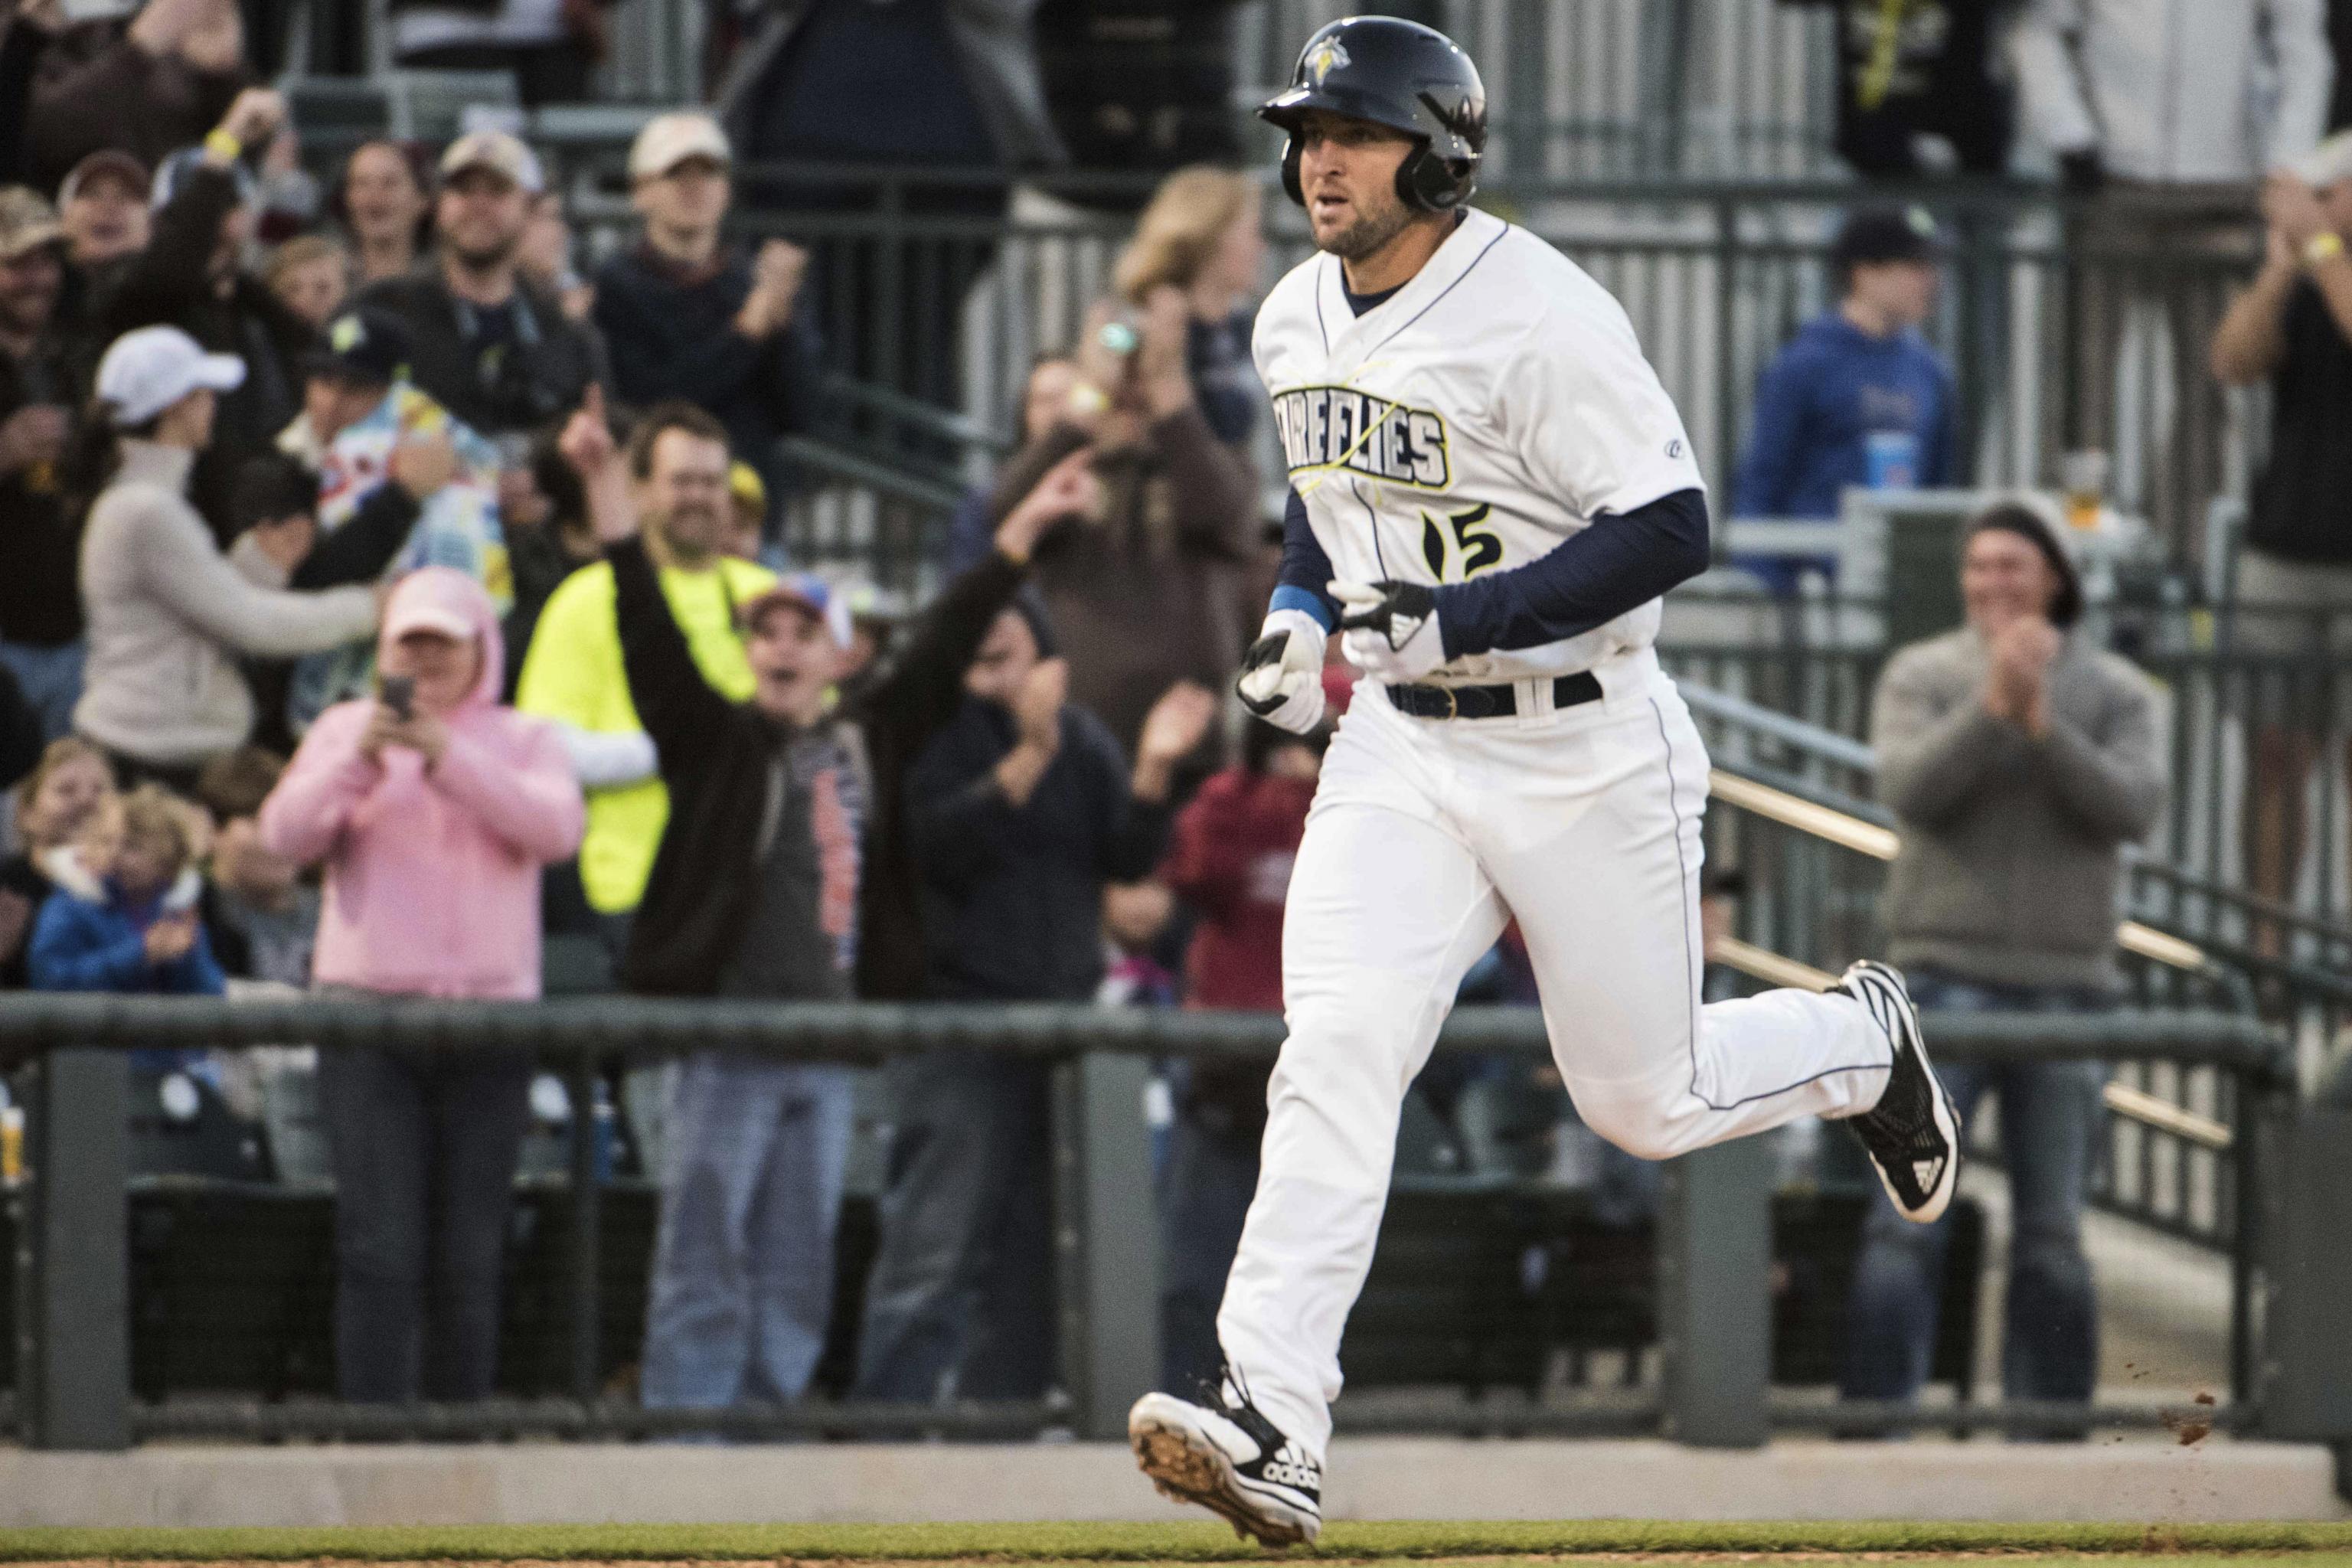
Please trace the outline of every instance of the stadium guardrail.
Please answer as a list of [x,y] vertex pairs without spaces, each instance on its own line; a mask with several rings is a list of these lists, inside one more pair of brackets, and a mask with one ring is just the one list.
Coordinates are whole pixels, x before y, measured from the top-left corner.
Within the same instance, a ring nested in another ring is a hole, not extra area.
[[[1152,1058],[1270,1059],[1284,1033],[1276,1016],[1058,1006],[757,1005],[601,997],[509,1005],[320,999],[232,1001],[17,994],[0,1001],[0,1053],[36,1052],[26,1209],[18,1420],[36,1447],[116,1449],[145,1437],[627,1436],[713,1429],[742,1436],[943,1431],[1006,1435],[1057,1426],[1098,1438],[1120,1434],[1128,1404],[1157,1378],[1158,1259],[1144,1089]],[[289,1040],[331,1050],[362,1045],[525,1047],[559,1067],[585,1099],[600,1063],[709,1048],[868,1063],[908,1050],[999,1051],[1055,1064],[1053,1117],[1060,1392],[1044,1405],[878,1408],[812,1402],[708,1412],[648,1412],[605,1394],[598,1381],[599,1181],[589,1119],[573,1120],[565,1284],[572,1343],[568,1396],[454,1407],[368,1407],[306,1398],[133,1400],[124,1096],[130,1048],[229,1047]],[[1749,1139],[1670,1162],[1658,1218],[1654,1339],[1664,1365],[1654,1394],[1630,1388],[1568,1401],[1529,1390],[1382,1394],[1342,1402],[1342,1427],[1507,1432],[1656,1430],[1687,1443],[1738,1446],[1824,1418],[1769,1397],[1774,1271],[1771,1154]],[[2053,1017],[1945,1014],[1927,1020],[1942,1060],[2130,1058],[2210,1067],[2239,1084],[2230,1149],[2240,1206],[2253,1213],[2263,1160],[2257,1110],[2278,1103],[2290,1068],[2284,1042],[2248,1018],[2224,1014],[2124,1013]],[[1549,1047],[1534,1009],[1465,1006],[1446,1026],[1441,1051],[1541,1059]],[[2237,1231],[2229,1422],[2254,1422],[2253,1224]],[[2026,1410],[1995,1403],[1967,1406],[1969,1426],[2013,1431],[2141,1425],[2156,1418],[2141,1405]]]
[[[2114,454],[2111,500],[2150,522],[2167,556],[2183,568],[2202,560],[2201,520],[2209,499],[2226,489],[2238,405],[2199,375],[2159,388],[2153,365],[2202,361],[2201,337],[2259,257],[2250,192],[2242,217],[2173,232],[2152,212],[2156,237],[2129,247],[2113,241],[2108,219],[2043,187],[1961,183],[1870,192],[1871,201],[1915,201],[1934,212],[1954,237],[1941,304],[1924,330],[1952,365],[1959,408],[1960,484],[2013,488],[2051,484],[2063,452],[2092,447]],[[1015,202],[1005,176],[745,163],[736,174],[747,202],[737,221],[745,236],[784,236],[812,251],[812,298],[835,366],[861,382],[964,415],[994,432],[1014,427],[1020,384],[1035,353],[1074,342],[1087,307],[1105,290],[1130,220],[1079,203],[1123,188],[1118,176],[1044,176],[1021,189],[1068,197]],[[1720,479],[1735,470],[1758,374],[1801,324],[1835,303],[1828,251],[1840,216],[1862,195],[1843,182],[1533,181],[1493,184],[1480,200],[1559,247],[1623,301],[1707,471]],[[598,251],[622,243],[636,221],[622,195],[590,184],[574,192],[573,218]],[[1309,254],[1299,216],[1270,192],[1265,233],[1277,269]],[[2112,345],[2089,367],[2039,352],[2048,343]],[[1261,420],[1262,471],[1282,471]],[[2154,333],[2169,353],[2122,352]]]
[[[1422,0],[1395,11],[1443,27],[1483,64],[1493,101],[1487,155],[1497,169],[1562,170],[1627,176],[1689,170],[1781,176],[1829,168],[1836,48],[1831,15],[1762,0],[1696,5],[1694,0]],[[708,100],[719,84],[708,77],[705,35],[712,26],[759,26],[720,16],[691,0],[621,0],[608,8],[606,47],[592,89],[595,103],[550,105],[529,117],[535,134]],[[328,0],[301,0],[295,48],[282,48],[298,94],[337,94],[345,113],[323,128],[349,138],[393,119],[397,79],[383,9]],[[1229,61],[1224,111],[1234,147],[1268,156],[1271,134],[1251,111],[1288,80],[1302,45],[1317,27],[1344,12],[1326,0],[1241,0],[1186,17],[1187,40],[1221,39]],[[271,36],[283,38],[289,18],[279,17]]]
[[[2165,813],[2146,850],[2128,858],[2126,895],[2134,917],[2198,948],[2230,973],[2261,1009],[2294,1031],[2307,1082],[2329,1069],[2352,1003],[2352,859],[2336,805],[2352,783],[2352,617],[2277,609],[2137,605],[2110,610],[2108,638],[2150,675],[2157,684],[2170,777]],[[1872,820],[1873,765],[1861,736],[1886,645],[1879,604],[1864,600],[1825,601],[1752,637],[1726,635],[1758,603],[1734,598],[1696,602],[1730,616],[1694,628],[1670,608],[1661,659],[1709,711],[1720,752]],[[1824,867],[1814,873],[1842,891],[1825,902],[1785,911],[1799,925],[1867,908],[1871,899]],[[2141,967],[2134,978],[2150,1005],[2197,994],[2176,969]],[[1802,955],[1815,933],[1790,926],[1778,944]]]
[[[1777,958],[1832,958],[1879,947],[1876,864],[1893,859],[1899,842],[1894,816],[1868,797],[1876,761],[1864,742],[1688,679],[1681,688],[1716,750],[1716,796],[1733,815],[1709,819],[1723,854],[1750,868],[1755,885],[1742,910],[1753,944]],[[2116,934],[2136,999],[2148,1008],[2215,1006],[2280,1019],[2300,1037],[2333,1038],[2333,1023],[2352,1007],[2352,988],[2337,956],[2352,949],[2352,929],[2181,868],[2152,852],[2126,855],[2126,915]],[[2154,1063],[2130,1063],[2105,1092],[2110,1119],[2097,1191],[2102,1206],[2206,1246],[2230,1251],[2241,1212],[2220,1131],[2233,1121],[2227,1076]],[[2263,943],[2266,928],[2289,933],[2279,948]]]

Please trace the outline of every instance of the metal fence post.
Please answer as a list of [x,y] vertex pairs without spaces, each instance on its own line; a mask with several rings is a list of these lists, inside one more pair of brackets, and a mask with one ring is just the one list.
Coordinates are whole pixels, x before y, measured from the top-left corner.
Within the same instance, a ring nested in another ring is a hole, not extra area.
[[[1738,416],[1741,363],[1737,346],[1739,270],[1738,246],[1738,208],[1728,199],[1715,203],[1714,220],[1715,298],[1713,302],[1716,363],[1710,422],[1715,446],[1712,467],[1719,473],[1728,473],[1737,462],[1741,437]],[[1722,529],[1714,530],[1713,551],[1719,561],[1727,549]]]
[[[2305,1105],[2240,1121],[2242,1128],[2263,1121],[2276,1179],[2263,1184],[2267,1223],[2259,1242],[2267,1292],[2261,1342],[2260,1417],[2262,1436],[2276,1440],[2328,1442],[2341,1452],[2352,1447],[2352,1252],[2343,1246],[2344,1216],[2352,1211],[2352,1111]],[[2241,1235],[2241,1248],[2252,1239]]]
[[[2221,1187],[2232,1205],[2228,1219],[2215,1215],[2217,1231],[2226,1224],[2230,1247],[2229,1367],[2232,1402],[2257,1399],[2256,1334],[2256,1286],[2263,1272],[2273,1216],[2266,1212],[2273,1185],[2271,1165],[2283,1156],[2279,1147],[2295,1113],[2293,1101],[2267,1088],[2263,1073],[2242,1071],[2223,1076],[2229,1095],[2232,1144]],[[2142,1136],[2144,1149],[2153,1141]]]
[[42,1449],[120,1450],[131,1445],[127,1197],[126,1058],[120,1050],[70,1047],[49,1051],[37,1072],[29,1126],[32,1180],[26,1221],[32,1228],[33,1275],[24,1424],[30,1447]]
[[1060,1321],[1059,1359],[1078,1435],[1101,1441],[1125,1438],[1127,1413],[1133,1401],[1156,1385],[1160,1364],[1159,1226],[1152,1184],[1150,1132],[1143,1116],[1143,1096],[1151,1068],[1143,1058],[1090,1053],[1056,1068],[1055,1095],[1055,1250]]
[[1664,1432],[1674,1440],[1702,1447],[1753,1447],[1766,1443],[1770,1341],[1769,1281],[1771,1248],[1770,1197],[1774,1169],[1769,1144],[1751,1136],[1693,1152],[1667,1163],[1658,1228],[1660,1341],[1664,1362]]
[[572,1397],[587,1403],[597,1397],[601,1378],[600,1340],[601,1321],[601,1197],[598,1145],[601,1131],[596,1115],[597,1064],[594,1058],[582,1051],[566,1063],[566,1084],[572,1105],[572,1138],[569,1164],[571,1212],[568,1263],[571,1334],[568,1383]]

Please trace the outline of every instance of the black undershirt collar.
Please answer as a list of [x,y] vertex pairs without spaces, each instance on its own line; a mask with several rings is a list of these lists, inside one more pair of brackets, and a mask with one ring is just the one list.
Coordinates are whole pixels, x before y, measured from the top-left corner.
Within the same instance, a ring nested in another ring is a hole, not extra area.
[[[1360,294],[1348,289],[1345,268],[1343,262],[1341,277],[1343,295],[1353,314],[1359,317],[1382,304],[1406,285],[1402,283],[1384,290]],[[1457,227],[1466,215],[1466,209],[1456,208],[1454,215],[1454,222]]]

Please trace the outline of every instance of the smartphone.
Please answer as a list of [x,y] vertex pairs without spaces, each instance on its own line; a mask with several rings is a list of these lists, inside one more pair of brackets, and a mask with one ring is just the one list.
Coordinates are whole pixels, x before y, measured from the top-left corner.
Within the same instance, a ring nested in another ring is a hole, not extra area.
[[1105,349],[1123,358],[1132,354],[1139,344],[1140,339],[1132,310],[1123,310],[1098,330],[1098,341]]
[[404,722],[413,717],[413,705],[415,684],[413,678],[403,676],[385,676],[381,681],[381,699],[398,720]]

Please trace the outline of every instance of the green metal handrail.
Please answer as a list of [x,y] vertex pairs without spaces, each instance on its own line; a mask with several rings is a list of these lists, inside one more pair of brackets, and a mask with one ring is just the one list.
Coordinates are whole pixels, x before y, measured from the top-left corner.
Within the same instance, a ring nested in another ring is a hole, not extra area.
[[[604,996],[501,1002],[313,997],[235,999],[10,992],[0,997],[0,1049],[19,1052],[62,1047],[199,1048],[298,1042],[332,1049],[365,1046],[510,1047],[568,1055],[663,1056],[700,1049],[872,1062],[922,1050],[987,1051],[1055,1059],[1089,1054],[1269,1061],[1286,1037],[1277,1014],[1102,1007],[1086,1004],[813,1004]],[[1939,1056],[1993,1062],[2130,1058],[2219,1068],[2290,1082],[2293,1052],[2279,1033],[2238,1014],[2121,1009],[2089,1015],[1929,1014]],[[1456,1008],[1440,1035],[1441,1049],[1544,1058],[1551,1048],[1539,1011],[1526,1006],[1473,1005]]]

